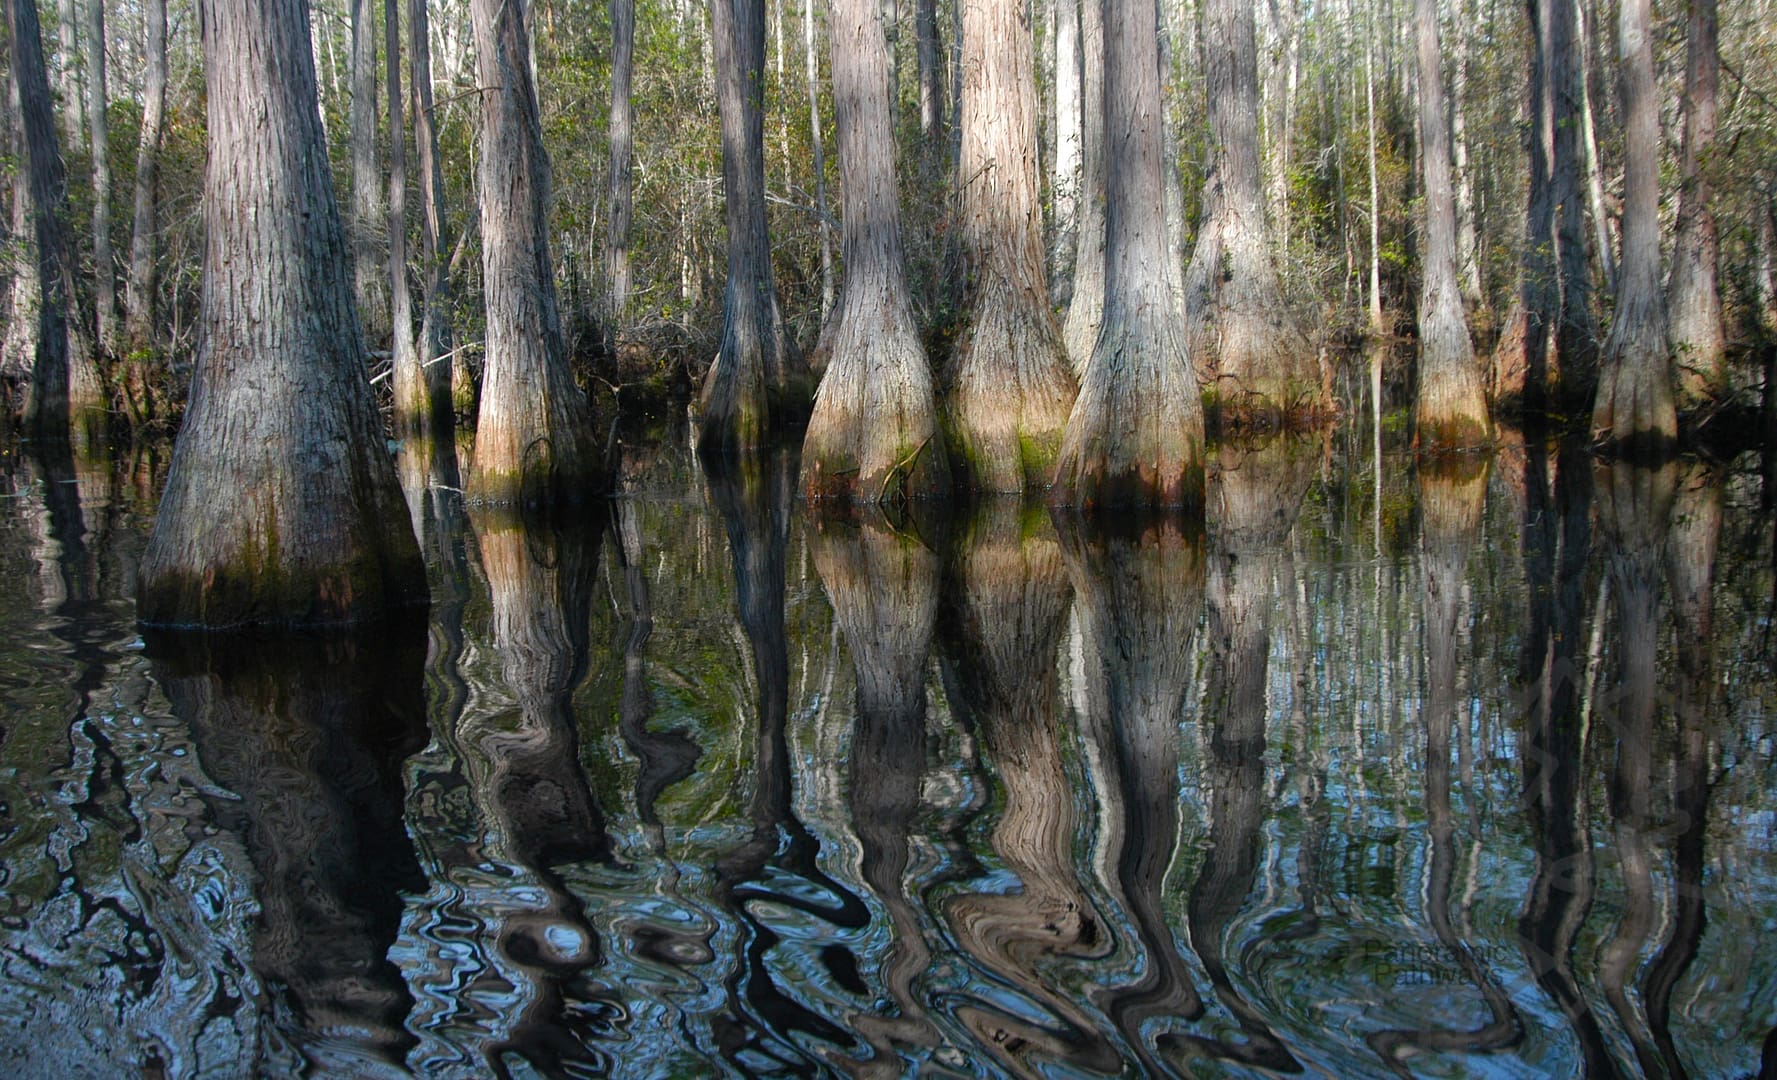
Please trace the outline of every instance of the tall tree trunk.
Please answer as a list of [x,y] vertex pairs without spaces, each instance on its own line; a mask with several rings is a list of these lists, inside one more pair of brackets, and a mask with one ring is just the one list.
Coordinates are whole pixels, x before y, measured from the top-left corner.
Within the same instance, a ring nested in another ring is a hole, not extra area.
[[1602,287],[1614,292],[1617,285],[1617,267],[1608,211],[1605,204],[1601,158],[1598,147],[1591,89],[1592,82],[1591,65],[1593,35],[1587,21],[1587,0],[1574,0],[1576,35],[1580,60],[1580,106],[1587,177],[1588,203],[1593,226],[1593,236],[1602,276]]
[[86,99],[79,45],[79,29],[81,22],[79,11],[80,0],[57,0],[58,52],[56,70],[56,94],[61,106],[62,137],[69,148],[77,148],[86,144],[85,119],[85,105]]
[[196,370],[171,469],[139,573],[138,616],[148,625],[314,624],[359,621],[428,602],[425,574],[362,363],[363,351],[347,275],[347,249],[319,123],[306,7],[304,0],[203,0],[200,9],[207,87],[208,167],[205,186],[205,279]]
[[1584,46],[1576,34],[1576,6],[1563,0],[1545,0],[1541,10],[1547,36],[1546,91],[1550,100],[1548,121],[1555,241],[1558,262],[1559,306],[1554,327],[1554,349],[1558,372],[1553,392],[1563,411],[1581,408],[1591,398],[1597,377],[1598,330],[1592,311],[1592,289],[1584,204],[1580,181],[1583,104],[1579,55]]
[[[10,187],[10,280],[7,286],[4,340],[0,347],[0,373],[27,386],[31,380],[40,336],[41,272],[35,238],[29,177],[13,176]],[[9,76],[6,81],[10,119],[7,150],[16,161],[25,162],[25,136],[17,78]],[[16,408],[23,403],[11,402]]]
[[763,115],[764,25],[763,0],[711,0],[720,118],[728,245],[728,269],[721,343],[701,389],[699,447],[716,452],[750,451],[763,445],[782,413],[793,410],[792,395],[798,390],[792,346],[787,340],[773,282],[765,205]]
[[1365,32],[1365,95],[1368,175],[1369,274],[1368,305],[1370,334],[1378,344],[1386,333],[1381,296],[1380,273],[1380,207],[1378,171],[1377,124],[1375,104],[1374,33]]
[[426,0],[409,0],[409,59],[415,109],[414,130],[422,208],[421,249],[424,285],[420,335],[422,361],[435,425],[447,426],[452,418],[453,382],[461,371],[465,406],[473,402],[474,388],[468,369],[452,348],[450,266],[445,252],[449,247],[435,105],[433,95],[429,23]]
[[1054,90],[1055,112],[1054,151],[1052,160],[1053,238],[1050,260],[1050,279],[1053,298],[1065,304],[1071,297],[1081,199],[1082,105],[1081,0],[1055,0],[1055,69]]
[[1465,308],[1475,310],[1487,305],[1487,295],[1482,276],[1482,259],[1478,234],[1479,227],[1467,117],[1470,81],[1472,74],[1471,30],[1467,5],[1459,0],[1454,21],[1457,40],[1450,115],[1456,199],[1458,268]]
[[964,5],[962,136],[957,201],[963,271],[961,304],[965,322],[949,370],[945,406],[953,456],[969,487],[986,491],[1017,491],[1047,483],[1077,386],[1050,306],[1044,261],[1037,132],[1038,103],[1028,12],[1022,0],[968,0]]
[[1415,439],[1421,446],[1439,448],[1467,447],[1484,443],[1491,433],[1482,383],[1465,320],[1457,272],[1455,205],[1450,172],[1450,144],[1436,0],[1415,0],[1419,81],[1419,128],[1425,195],[1425,240],[1421,258],[1422,278],[1418,313],[1420,355]]
[[1106,0],[1104,7],[1104,139],[1108,169],[1104,315],[1061,446],[1051,498],[1058,504],[1083,508],[1139,505],[1200,506],[1203,498],[1203,418],[1197,383],[1174,314],[1173,290],[1178,272],[1165,229],[1158,29],[1154,0]]
[[119,350],[121,328],[116,291],[115,259],[112,241],[112,175],[109,144],[108,101],[104,0],[85,0],[86,27],[87,107],[93,186],[92,228],[93,232],[95,323],[98,347],[102,355],[115,356]]
[[944,145],[943,119],[944,115],[943,73],[941,61],[936,0],[916,0],[916,42],[921,134],[928,158],[941,159],[941,149]]
[[1323,408],[1317,358],[1287,305],[1278,279],[1262,187],[1258,137],[1259,99],[1253,5],[1243,0],[1208,0],[1205,7],[1209,121],[1212,138],[1212,167],[1204,205],[1217,216],[1201,226],[1186,289],[1186,335],[1198,379],[1208,385],[1225,423],[1270,426],[1298,412],[1317,413]]
[[1081,88],[1081,159],[1077,201],[1077,224],[1072,254],[1073,267],[1067,316],[1064,325],[1064,340],[1075,374],[1083,376],[1097,340],[1104,313],[1106,220],[1104,203],[1107,186],[1105,126],[1104,41],[1103,6],[1098,0],[1078,0],[1080,20]]
[[816,46],[816,26],[814,0],[803,0],[803,20],[806,88],[809,110],[810,137],[818,226],[821,273],[821,302],[820,313],[823,321],[831,315],[835,299],[835,286],[831,236],[831,221],[826,184],[826,158],[819,97],[819,67]]
[[600,491],[604,484],[587,401],[568,372],[548,237],[550,166],[542,143],[539,109],[528,56],[527,7],[523,0],[472,0],[483,129],[478,184],[487,316],[486,357],[469,494],[471,501],[536,503],[579,499]]
[[1679,399],[1689,407],[1721,399],[1728,391],[1721,303],[1717,287],[1718,239],[1712,209],[1713,186],[1710,175],[1715,138],[1720,60],[1717,0],[1690,0],[1688,7],[1686,80],[1682,103],[1684,120],[1677,234],[1669,282],[1670,339],[1677,367]]
[[1651,0],[1623,0],[1619,17],[1618,45],[1625,134],[1623,253],[1614,323],[1604,349],[1592,422],[1594,437],[1617,453],[1660,457],[1669,452],[1677,432],[1665,298],[1661,287],[1658,209],[1659,103],[1652,56]]
[[809,497],[842,496],[875,503],[898,493],[913,495],[939,494],[949,489],[948,465],[937,425],[931,374],[914,322],[906,280],[895,173],[888,51],[874,0],[835,0],[831,9],[830,35],[835,116],[841,168],[845,281],[837,307],[827,321],[818,350],[825,368],[805,437],[801,485]]
[[610,11],[612,42],[609,134],[610,156],[607,194],[609,205],[604,257],[607,294],[605,331],[608,343],[614,347],[623,328],[631,289],[629,250],[633,211],[633,184],[632,179],[634,108],[631,100],[635,28],[635,0],[611,0]]
[[33,436],[48,441],[96,439],[103,431],[106,398],[80,320],[75,279],[75,261],[66,230],[68,204],[66,171],[57,141],[35,0],[7,0],[13,81],[17,96],[25,174],[23,184],[28,200],[39,293],[36,309],[37,324],[24,417]]
[[380,248],[385,213],[377,151],[376,0],[350,0],[351,52],[349,131],[353,194],[350,233],[353,246],[357,304],[367,341],[376,345],[389,335],[390,321],[387,264]]
[[414,333],[411,292],[408,277],[406,222],[407,188],[406,128],[404,123],[401,69],[400,0],[384,0],[385,39],[384,44],[390,139],[389,146],[388,217],[389,242],[387,267],[390,289],[392,373],[394,418],[397,431],[408,437],[430,435],[432,419],[431,398],[426,385],[424,365]]
[[168,80],[166,0],[148,0],[143,4],[145,20],[145,83],[143,93],[143,116],[137,150],[129,272],[125,292],[125,346],[132,368],[138,355],[152,349],[154,337],[158,181],[160,157],[165,124],[165,104]]

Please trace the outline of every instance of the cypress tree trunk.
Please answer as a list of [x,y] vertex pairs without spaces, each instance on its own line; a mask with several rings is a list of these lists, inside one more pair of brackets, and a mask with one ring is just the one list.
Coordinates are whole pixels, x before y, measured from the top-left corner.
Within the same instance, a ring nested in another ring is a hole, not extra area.
[[631,288],[629,249],[633,209],[632,171],[634,111],[631,93],[635,28],[635,0],[611,0],[610,11],[612,40],[610,117],[609,122],[610,159],[607,196],[609,204],[605,250],[605,274],[608,291],[605,332],[608,342],[614,349],[623,326]]
[[79,147],[86,142],[84,105],[86,100],[79,47],[79,0],[57,0],[58,51],[56,69],[56,96],[61,106],[62,137],[70,148]]
[[1596,387],[1599,333],[1591,307],[1592,288],[1584,203],[1580,178],[1584,103],[1581,62],[1577,58],[1583,46],[1576,34],[1576,3],[1551,1],[1544,9],[1548,57],[1546,67],[1547,92],[1550,100],[1548,122],[1555,239],[1559,278],[1559,305],[1554,324],[1556,381],[1551,391],[1563,411],[1583,408]]
[[351,52],[349,129],[352,184],[351,240],[353,247],[357,302],[368,342],[379,343],[389,334],[390,322],[387,264],[380,252],[384,210],[376,147],[377,130],[376,39],[375,0],[350,0]]
[[914,322],[906,280],[895,174],[892,118],[889,95],[889,56],[874,0],[838,0],[832,5],[830,31],[836,127],[841,168],[845,281],[839,302],[823,329],[815,367],[825,367],[803,444],[801,487],[811,497],[847,497],[864,502],[878,502],[897,494],[917,496],[945,493],[950,485],[945,451],[938,433],[931,376]]
[[1074,271],[1080,203],[1083,107],[1082,95],[1081,0],[1054,0],[1055,11],[1054,150],[1051,181],[1053,206],[1050,278],[1053,299],[1065,304],[1072,295],[1071,279]]
[[791,346],[786,337],[773,283],[765,206],[763,113],[764,27],[763,0],[712,0],[711,8],[722,135],[723,180],[728,238],[728,276],[724,298],[723,331],[717,355],[705,378],[700,403],[699,447],[709,452],[749,451],[760,447],[773,429],[776,416],[787,409],[794,389]]
[[145,379],[146,353],[153,348],[155,304],[158,173],[165,122],[165,103],[168,80],[166,0],[149,0],[144,4],[146,61],[142,124],[137,148],[130,258],[125,294],[125,340],[126,398],[142,401],[139,388]]
[[478,184],[487,316],[486,356],[472,470],[466,495],[472,502],[533,504],[582,498],[601,490],[604,483],[587,401],[568,373],[547,231],[550,187],[548,158],[542,144],[538,103],[531,78],[525,0],[472,0],[472,9],[483,128]]
[[[444,252],[449,247],[432,80],[427,0],[409,0],[409,59],[415,109],[414,130],[422,208],[421,249],[424,287],[419,341],[433,420],[442,429],[452,421],[453,376],[460,366],[467,376],[467,367],[442,359],[452,353],[450,268]],[[467,400],[473,401],[473,384],[466,384]]]
[[816,209],[819,220],[819,241],[821,276],[821,302],[820,313],[823,320],[831,315],[835,298],[835,291],[829,207],[826,188],[825,148],[820,111],[818,61],[815,45],[815,27],[814,0],[803,0],[803,21],[806,89],[809,109],[810,140],[812,151]]
[[411,293],[408,280],[406,221],[407,179],[406,154],[406,132],[403,116],[400,33],[400,0],[384,0],[385,52],[390,140],[389,148],[388,213],[389,244],[387,270],[390,288],[392,372],[394,419],[397,432],[409,437],[429,435],[431,427],[431,402],[425,381],[425,372],[414,333]]
[[1440,51],[1436,0],[1415,0],[1419,86],[1419,127],[1425,194],[1425,242],[1421,257],[1422,279],[1419,301],[1420,364],[1415,419],[1415,441],[1426,448],[1470,447],[1486,441],[1490,432],[1481,378],[1466,324],[1456,270],[1456,223],[1449,155],[1449,132]]
[[[38,289],[35,333],[25,405],[25,421],[33,437],[48,441],[97,439],[104,432],[106,398],[79,318],[73,253],[66,232],[68,202],[66,173],[56,136],[35,0],[7,0],[13,81],[18,102],[25,175],[20,186],[26,197],[36,255],[35,273]],[[15,307],[14,318],[27,315]]]
[[1075,375],[1084,375],[1099,333],[1105,305],[1105,255],[1106,229],[1105,200],[1107,187],[1105,127],[1104,32],[1102,4],[1096,0],[1079,0],[1081,71],[1081,153],[1075,238],[1072,251],[1073,267],[1067,315],[1064,326],[1064,340]]
[[1665,299],[1661,288],[1658,210],[1659,104],[1652,57],[1651,0],[1624,0],[1620,12],[1618,42],[1625,134],[1623,253],[1615,317],[1604,351],[1592,422],[1593,436],[1608,449],[1631,456],[1662,456],[1669,453],[1677,433]]
[[1203,494],[1203,418],[1197,383],[1174,319],[1173,289],[1177,271],[1167,240],[1164,209],[1158,31],[1153,0],[1107,0],[1104,6],[1104,121],[1108,171],[1104,317],[1063,438],[1051,498],[1056,504],[1077,507],[1201,505]]
[[302,0],[204,0],[200,9],[207,82],[209,161],[205,186],[205,278],[197,360],[187,411],[139,576],[138,613],[147,625],[311,624],[362,621],[428,600],[425,575],[362,364],[363,350],[347,274],[347,248],[330,178],[316,102],[307,6]]
[[88,100],[87,105],[92,170],[93,202],[92,216],[94,268],[94,299],[98,348],[103,355],[116,356],[119,347],[121,329],[116,292],[115,259],[112,242],[112,175],[109,142],[108,101],[104,0],[87,0],[85,8],[88,47],[86,51]]
[[1206,184],[1215,194],[1205,197],[1205,219],[1186,281],[1186,339],[1200,380],[1208,386],[1225,423],[1273,425],[1299,412],[1317,413],[1323,408],[1317,359],[1285,303],[1275,266],[1262,186],[1258,136],[1259,100],[1253,5],[1242,0],[1210,0],[1205,8],[1209,120],[1212,136],[1212,172]]
[[[3,341],[0,345],[0,373],[27,386],[32,375],[40,332],[41,283],[28,177],[14,176],[11,183],[9,230],[11,257],[7,268],[10,273],[6,296],[6,322]],[[7,149],[16,161],[25,161],[24,131],[17,80],[9,75],[6,81],[9,110]]]
[[1049,302],[1044,263],[1037,149],[1037,101],[1031,31],[1021,0],[974,0],[964,5],[962,124],[957,200],[963,272],[965,323],[950,368],[945,402],[952,453],[970,488],[1008,493],[1047,484],[1077,386]]
[[1678,371],[1678,390],[1681,403],[1691,407],[1714,401],[1728,392],[1722,312],[1717,285],[1718,239],[1710,204],[1713,193],[1710,171],[1715,139],[1719,69],[1719,24],[1716,0],[1692,0],[1688,5],[1686,81],[1682,102],[1684,120],[1677,233],[1669,282],[1670,340]]

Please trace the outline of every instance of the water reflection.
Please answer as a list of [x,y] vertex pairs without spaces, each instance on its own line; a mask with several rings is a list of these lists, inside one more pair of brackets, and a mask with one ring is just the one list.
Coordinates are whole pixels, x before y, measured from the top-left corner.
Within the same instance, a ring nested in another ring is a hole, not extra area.
[[1769,523],[1744,467],[1619,470],[1562,447],[1527,444],[1487,460],[1376,462],[1282,441],[1216,452],[1206,521],[1087,522],[1000,503],[952,518],[932,506],[806,520],[789,458],[707,467],[675,444],[626,440],[626,494],[589,519],[547,522],[464,511],[430,463],[411,503],[435,594],[423,636],[153,640],[139,649],[130,602],[153,465],[22,456],[0,478],[0,1061],[74,1075],[761,1075],[1752,1075],[1762,1068],[1777,1009],[1777,963],[1758,946],[1777,900],[1777,688],[1766,636],[1774,580]]

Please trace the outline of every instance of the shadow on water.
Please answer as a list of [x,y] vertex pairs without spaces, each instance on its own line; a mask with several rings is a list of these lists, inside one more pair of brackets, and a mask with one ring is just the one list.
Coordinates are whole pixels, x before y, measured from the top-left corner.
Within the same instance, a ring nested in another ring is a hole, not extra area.
[[276,1025],[268,1038],[288,1042],[311,1069],[340,1074],[396,1074],[414,1040],[402,1024],[413,1003],[401,972],[386,958],[402,917],[403,895],[421,889],[425,880],[403,825],[400,763],[424,742],[423,688],[424,626],[408,623],[361,634],[291,635],[153,633],[145,640],[154,671],[176,715],[188,725],[205,770],[231,794],[208,798],[211,820],[241,840],[257,874],[255,894],[260,910],[252,930],[252,962]]

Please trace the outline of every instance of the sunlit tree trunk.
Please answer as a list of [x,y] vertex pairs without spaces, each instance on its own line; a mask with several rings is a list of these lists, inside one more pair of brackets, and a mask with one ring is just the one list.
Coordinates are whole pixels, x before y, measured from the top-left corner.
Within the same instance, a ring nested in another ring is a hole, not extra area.
[[1619,16],[1618,45],[1625,134],[1623,253],[1614,321],[1605,345],[1591,427],[1595,439],[1617,452],[1631,456],[1668,454],[1677,432],[1665,299],[1660,278],[1659,191],[1659,98],[1652,57],[1651,0],[1623,0]]
[[943,121],[945,108],[936,0],[916,0],[916,50],[919,93],[920,132],[927,149],[925,157],[941,161],[945,135]]
[[1074,270],[1080,202],[1083,119],[1081,27],[1081,0],[1054,0],[1055,13],[1054,144],[1051,181],[1053,205],[1053,240],[1049,265],[1052,295],[1064,304],[1071,296],[1071,281]]
[[786,336],[773,282],[765,206],[763,113],[764,27],[763,0],[712,0],[711,8],[722,137],[723,186],[727,221],[728,261],[721,344],[701,390],[699,446],[717,452],[749,451],[762,445],[780,417],[794,407],[791,398],[796,391],[793,350]]
[[949,481],[945,450],[937,427],[932,379],[913,318],[906,278],[895,177],[893,130],[889,95],[889,56],[874,0],[838,0],[832,5],[830,33],[836,126],[841,167],[845,280],[838,305],[824,327],[818,351],[825,359],[825,369],[804,440],[801,487],[812,497],[839,496],[875,503],[896,494],[923,495],[947,491]]
[[459,363],[452,355],[450,267],[445,253],[449,243],[444,203],[444,184],[439,154],[437,121],[433,95],[428,0],[409,0],[409,60],[414,106],[414,139],[419,177],[423,297],[419,339],[427,389],[435,424],[448,425],[452,419],[453,380],[460,369],[465,379],[465,402],[473,401],[473,385],[468,380],[467,366]]
[[1205,7],[1209,123],[1212,135],[1212,171],[1206,183],[1214,192],[1203,199],[1206,215],[1185,281],[1186,333],[1198,379],[1210,387],[1216,407],[1227,423],[1272,425],[1297,412],[1318,412],[1323,406],[1317,359],[1287,304],[1277,274],[1261,176],[1258,127],[1260,110],[1253,5],[1245,0],[1208,0]]
[[414,333],[411,291],[409,286],[406,231],[407,181],[406,128],[404,123],[401,69],[400,0],[384,0],[386,80],[388,95],[389,132],[388,227],[389,239],[387,271],[390,284],[392,379],[395,424],[398,431],[411,436],[430,433],[432,404],[425,381],[424,363]]
[[25,421],[32,435],[43,440],[94,439],[103,433],[106,398],[79,317],[73,250],[66,232],[68,204],[66,171],[56,136],[35,0],[7,0],[12,76],[18,103],[24,175],[21,185],[28,202],[38,290],[35,337],[25,404]]
[[1720,60],[1717,0],[1689,0],[1687,21],[1688,53],[1682,108],[1684,120],[1677,233],[1669,281],[1670,339],[1678,374],[1678,392],[1682,403],[1693,406],[1714,401],[1728,392],[1721,302],[1717,287],[1718,239],[1711,201]]
[[830,214],[826,183],[826,158],[819,97],[819,66],[816,45],[816,26],[814,0],[803,0],[803,23],[806,90],[809,110],[810,139],[818,227],[821,275],[821,302],[820,313],[823,321],[831,315],[835,299],[835,279],[831,238]]
[[57,21],[58,43],[55,90],[61,109],[62,137],[68,147],[75,148],[86,144],[85,111],[86,97],[82,65],[80,61],[79,30],[81,24],[79,0],[57,0]]
[[377,153],[376,0],[350,0],[351,52],[349,129],[352,182],[351,241],[353,246],[357,304],[369,343],[380,343],[389,334],[390,322],[387,265],[381,247],[385,211]]
[[1457,275],[1455,204],[1450,172],[1449,133],[1436,0],[1415,0],[1419,86],[1419,128],[1425,196],[1424,241],[1421,257],[1422,279],[1419,300],[1419,382],[1415,414],[1416,440],[1423,447],[1466,447],[1486,441],[1490,430],[1482,383],[1466,323]]
[[486,357],[469,492],[470,501],[540,503],[587,497],[603,487],[599,450],[593,440],[588,403],[568,372],[548,236],[550,185],[548,156],[542,144],[538,102],[530,74],[524,0],[473,0],[472,8],[482,115],[482,140],[478,184],[487,316]]
[[1203,419],[1197,384],[1174,315],[1173,291],[1177,272],[1165,229],[1158,30],[1153,0],[1108,0],[1104,7],[1104,130],[1108,169],[1104,316],[1063,439],[1051,499],[1058,504],[1083,508],[1140,505],[1201,505],[1203,477]]
[[88,128],[91,159],[94,298],[96,342],[102,355],[115,356],[119,349],[121,329],[116,291],[115,259],[112,240],[112,194],[113,184],[109,140],[108,97],[104,0],[86,0],[85,6]]
[[205,286],[192,388],[166,487],[139,573],[138,614],[149,625],[315,624],[361,621],[428,602],[425,574],[369,387],[347,270],[348,251],[328,168],[316,102],[306,5],[302,0],[204,0],[201,9],[206,76],[209,162],[205,186]]
[[1107,189],[1104,92],[1104,29],[1102,4],[1093,0],[1079,0],[1081,73],[1081,155],[1068,308],[1064,328],[1064,341],[1076,375],[1084,375],[1098,337],[1105,304],[1105,253],[1106,231],[1105,194]]
[[[9,272],[6,295],[6,321],[3,344],[0,348],[0,372],[27,384],[32,376],[40,333],[41,279],[35,237],[30,188],[28,177],[14,176],[10,185]],[[7,151],[17,161],[25,161],[24,133],[17,80],[9,76],[6,80],[9,110]]]
[[1043,253],[1037,130],[1038,109],[1030,26],[1021,0],[968,0],[964,4],[962,135],[957,201],[963,271],[961,305],[966,313],[949,374],[945,405],[953,458],[971,488],[1007,492],[1047,484],[1076,388],[1058,327],[1050,308]]
[[144,419],[146,353],[153,348],[157,268],[156,263],[158,182],[168,80],[166,0],[149,0],[143,5],[145,20],[145,83],[143,91],[143,115],[136,157],[131,248],[125,295],[125,393],[136,419]]
[[606,338],[614,347],[624,325],[631,287],[629,251],[633,211],[633,184],[632,177],[634,113],[632,89],[635,25],[635,0],[611,0],[610,11],[612,41],[609,137],[610,151],[607,197],[609,205],[605,243],[605,275],[608,292],[606,307]]

